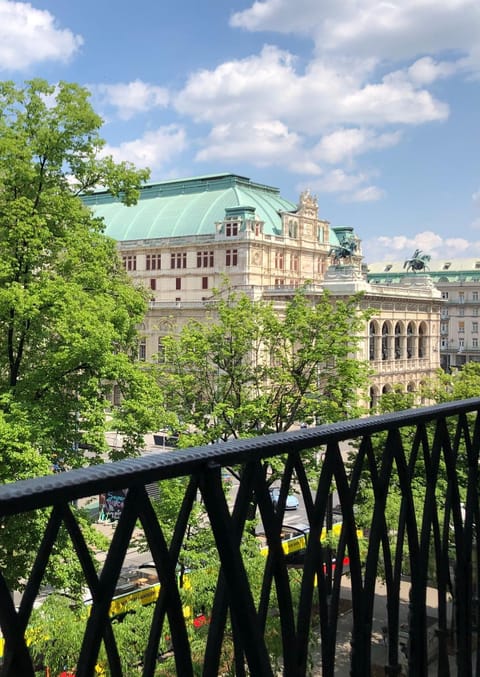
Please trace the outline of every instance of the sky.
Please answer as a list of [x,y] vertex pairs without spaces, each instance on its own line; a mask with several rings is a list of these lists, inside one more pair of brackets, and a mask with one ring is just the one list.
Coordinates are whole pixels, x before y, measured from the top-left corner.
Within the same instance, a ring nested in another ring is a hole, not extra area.
[[19,84],[34,77],[80,83],[91,91],[91,103],[104,120],[102,131],[110,155],[151,169],[151,181],[229,172],[248,177],[253,181],[278,187],[283,197],[298,203],[299,193],[307,188],[318,198],[319,216],[335,226],[353,226],[361,239],[365,261],[405,260],[418,248],[435,258],[480,257],[480,4],[479,0],[187,0],[175,2],[108,0],[34,0],[27,2],[0,0],[0,80],[13,80]]

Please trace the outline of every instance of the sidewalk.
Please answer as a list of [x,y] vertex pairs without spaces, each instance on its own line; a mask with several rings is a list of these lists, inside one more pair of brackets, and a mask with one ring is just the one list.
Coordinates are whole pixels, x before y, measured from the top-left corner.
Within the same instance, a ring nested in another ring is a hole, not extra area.
[[[371,654],[372,677],[384,676],[388,657],[388,649],[386,639],[382,628],[386,627],[386,588],[381,582],[377,582],[373,616]],[[335,670],[335,675],[342,677],[350,677],[350,643],[352,623],[352,614],[351,609],[339,615],[337,634],[337,648]],[[438,675],[438,665],[435,657],[437,642],[435,627],[437,615],[437,590],[428,587],[427,592],[427,614],[432,628],[427,639],[431,660],[429,666],[428,675]],[[406,647],[408,637],[406,631],[408,618],[409,582],[401,582],[400,599],[399,625],[405,624],[405,633],[401,633],[399,644],[399,659],[403,666],[402,675],[408,675],[406,659],[402,657],[402,643]],[[351,600],[351,588],[346,578],[340,593],[341,600]],[[454,677],[457,673],[454,663],[455,656],[450,656],[450,675]],[[322,673],[322,667],[315,667],[313,673],[314,677],[320,677]],[[320,654],[318,654],[318,665],[320,666]],[[449,607],[449,617],[451,613],[451,607]]]

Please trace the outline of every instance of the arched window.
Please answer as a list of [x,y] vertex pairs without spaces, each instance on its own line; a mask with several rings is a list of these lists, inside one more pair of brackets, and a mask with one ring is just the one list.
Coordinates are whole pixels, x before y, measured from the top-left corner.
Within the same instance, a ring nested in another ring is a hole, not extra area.
[[369,360],[371,361],[376,359],[377,352],[376,349],[376,345],[378,338],[378,327],[376,322],[371,321],[369,327]]
[[389,328],[387,322],[384,322],[382,329],[382,360],[387,360],[389,356]]
[[407,328],[407,358],[410,359],[414,356],[414,352],[415,330],[415,326],[413,322],[409,322]]
[[418,358],[425,358],[427,355],[427,335],[426,337],[427,329],[426,325],[423,321],[419,326],[418,335]]
[[401,322],[397,322],[395,326],[395,339],[394,348],[395,360],[400,359],[401,355],[401,341],[402,327],[400,323]]

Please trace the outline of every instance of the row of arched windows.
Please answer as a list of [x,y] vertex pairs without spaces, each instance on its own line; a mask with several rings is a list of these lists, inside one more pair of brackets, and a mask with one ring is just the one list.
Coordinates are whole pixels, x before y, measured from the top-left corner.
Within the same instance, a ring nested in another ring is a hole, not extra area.
[[427,357],[427,326],[425,322],[384,321],[383,323],[377,320],[372,320],[369,326],[369,358],[371,361],[376,360],[385,360],[410,359],[415,357],[422,358]]
[[[383,387],[377,386],[371,386],[369,393],[370,400],[369,404],[371,409],[374,409],[377,405],[380,397],[391,392],[395,389],[399,388],[403,391],[404,386],[400,386],[399,384],[394,385],[386,383]],[[414,393],[417,391],[417,387],[415,383],[411,382],[406,385],[405,390],[408,393]],[[422,381],[420,384],[420,388],[424,385]]]

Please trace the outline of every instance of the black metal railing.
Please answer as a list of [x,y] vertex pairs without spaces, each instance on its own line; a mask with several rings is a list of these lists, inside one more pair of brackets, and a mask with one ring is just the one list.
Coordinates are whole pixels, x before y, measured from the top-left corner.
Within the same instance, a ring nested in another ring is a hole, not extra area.
[[[214,592],[201,668],[203,676],[225,674],[220,660],[228,626],[235,675],[277,675],[279,668],[286,676],[348,674],[365,677],[379,664],[387,674],[427,675],[431,659],[437,675],[480,675],[477,626],[478,598],[480,398],[290,432],[159,454],[155,454],[0,486],[0,519],[40,509],[51,509],[46,529],[31,571],[25,572],[26,586],[19,608],[15,608],[12,593],[0,574],[0,626],[5,642],[2,675],[35,675],[25,634],[60,527],[67,528],[92,598],[75,676],[93,675],[102,643],[107,654],[109,675],[122,675],[110,607],[135,526],[141,524],[161,585],[139,674],[163,674],[158,662],[160,641],[167,621],[176,673],[183,677],[195,674],[177,570],[193,506],[201,498],[214,536],[220,564],[218,575],[211,575]],[[101,571],[98,575],[71,502],[119,489],[129,489]],[[293,592],[289,558],[281,540],[287,494],[293,485],[301,498],[309,531],[301,561],[295,568],[297,589]],[[253,507],[257,505],[268,547],[259,588],[253,590],[242,552],[242,537]],[[146,486],[156,482],[162,481],[188,476],[173,533],[168,539]],[[267,458],[283,462],[280,499],[274,506],[268,491]],[[279,625],[280,661],[276,666],[266,634],[267,624],[273,617]],[[340,505],[342,525],[335,542],[324,536],[332,527],[332,493]],[[240,477],[234,491],[225,491],[223,468],[235,466]],[[345,612],[344,595],[348,596],[350,610]]]

